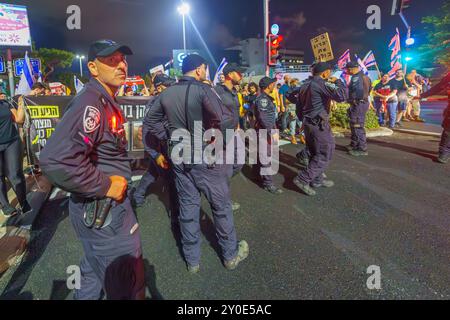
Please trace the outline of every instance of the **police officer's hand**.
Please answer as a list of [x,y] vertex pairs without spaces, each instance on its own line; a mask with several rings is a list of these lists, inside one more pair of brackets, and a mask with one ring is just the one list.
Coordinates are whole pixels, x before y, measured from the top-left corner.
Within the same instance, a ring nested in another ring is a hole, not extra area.
[[169,168],[169,164],[168,162],[162,154],[160,154],[155,160],[158,166],[165,170],[168,170]]
[[106,195],[106,197],[110,198],[118,202],[120,202],[124,199],[125,193],[127,189],[127,181],[124,177],[118,176],[111,176],[110,178],[111,182],[111,185]]

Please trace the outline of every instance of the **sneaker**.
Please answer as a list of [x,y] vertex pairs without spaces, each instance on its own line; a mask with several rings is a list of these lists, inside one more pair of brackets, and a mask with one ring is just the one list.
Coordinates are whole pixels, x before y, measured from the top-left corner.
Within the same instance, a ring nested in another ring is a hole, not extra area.
[[448,162],[450,157],[449,156],[443,157],[445,156],[439,156],[437,159],[438,162],[443,164],[447,164]]
[[187,269],[190,274],[194,274],[199,273],[200,269],[200,266],[199,265],[193,266],[187,265]]
[[290,140],[293,145],[297,145],[297,140],[295,136],[296,135],[292,135]]
[[18,210],[15,208],[9,205],[1,208],[3,215],[7,218],[13,217],[14,216],[18,214]]
[[314,188],[318,188],[321,187],[330,188],[334,186],[335,185],[333,181],[329,180],[324,180],[320,183],[313,183],[310,185]]
[[236,211],[240,209],[240,204],[236,202],[232,201],[232,211]]
[[265,190],[273,194],[278,195],[283,193],[283,190],[273,185],[269,186],[264,187],[264,191]]
[[306,145],[306,141],[304,136],[302,135],[299,136],[299,137],[301,144]]
[[345,147],[348,152],[353,150],[356,148],[350,144],[351,145],[348,145]]
[[396,122],[398,123],[395,123],[395,127],[397,128],[401,128],[402,126],[400,122]]
[[368,156],[368,152],[367,151],[357,150],[350,150],[348,153],[349,155],[357,157],[360,156]]
[[247,258],[249,253],[249,248],[248,243],[244,240],[243,240],[239,242],[238,247],[238,252],[236,256],[236,257],[231,260],[227,261],[224,261],[224,265],[226,269],[231,270],[235,270],[238,265],[241,262]]
[[403,121],[405,122],[409,122],[411,121],[407,118],[404,118]]
[[316,191],[312,189],[309,185],[302,183],[298,177],[295,177],[293,181],[294,184],[305,194],[309,196],[314,196],[316,195]]

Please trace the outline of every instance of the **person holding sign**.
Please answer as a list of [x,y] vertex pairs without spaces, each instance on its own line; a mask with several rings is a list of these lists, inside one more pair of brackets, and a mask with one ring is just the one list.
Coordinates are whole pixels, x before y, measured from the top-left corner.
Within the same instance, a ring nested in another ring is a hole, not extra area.
[[334,78],[330,78],[331,74],[331,67],[328,63],[322,62],[315,64],[312,71],[313,77],[309,79],[300,87],[298,95],[298,100],[304,121],[306,144],[310,153],[310,157],[308,166],[301,170],[293,182],[303,193],[309,196],[316,196],[316,191],[312,188],[327,187],[334,187],[334,182],[324,178],[324,173],[330,163],[335,146],[334,139],[329,121],[329,108],[331,100],[342,102],[348,99],[346,87],[341,80]]
[[[26,184],[23,172],[23,163],[22,142],[20,138],[17,126],[23,124],[25,120],[25,114],[22,102],[17,109],[6,100],[6,94],[0,91],[0,203],[3,214],[7,217],[13,216],[20,212],[27,213],[32,210],[26,198]],[[9,202],[7,195],[7,190],[6,177],[16,194],[21,209],[19,210],[13,207]]]

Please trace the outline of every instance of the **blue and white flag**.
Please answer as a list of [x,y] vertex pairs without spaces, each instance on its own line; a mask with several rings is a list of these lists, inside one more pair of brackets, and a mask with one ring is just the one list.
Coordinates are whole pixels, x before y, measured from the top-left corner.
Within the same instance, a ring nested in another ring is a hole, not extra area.
[[36,81],[34,76],[33,73],[33,68],[32,68],[30,60],[28,56],[28,52],[26,52],[24,61],[23,72],[21,76],[17,91],[16,92],[17,95],[27,95],[31,92],[32,88],[32,87]]
[[223,72],[223,70],[228,63],[227,64],[226,58],[223,58],[223,59],[218,68],[214,78],[213,84],[216,85],[219,83],[219,78],[220,76]]
[[74,75],[74,86],[76,90],[77,94],[84,88],[84,84]]
[[374,54],[372,50],[370,50],[366,55],[364,59],[363,58],[363,62],[366,67],[367,68],[378,65],[377,64]]
[[361,70],[363,71],[365,75],[368,75],[368,70],[366,66],[364,65],[363,61],[359,58],[357,54],[355,54],[355,56],[359,65]]

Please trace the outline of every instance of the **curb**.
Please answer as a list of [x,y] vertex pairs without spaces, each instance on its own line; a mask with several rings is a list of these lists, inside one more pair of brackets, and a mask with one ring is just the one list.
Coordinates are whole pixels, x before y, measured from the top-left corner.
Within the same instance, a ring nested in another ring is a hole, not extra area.
[[[388,128],[385,128],[381,127],[381,128],[374,130],[366,130],[366,137],[369,138],[379,137],[388,136],[392,136],[394,133],[394,131]],[[333,132],[334,137],[337,138],[345,138],[346,136],[350,136],[350,131],[345,131],[347,132]]]
[[422,135],[427,136],[438,137],[440,138],[442,134],[441,133],[437,133],[433,132],[423,131],[408,129],[394,129],[395,132],[407,133],[409,134]]

